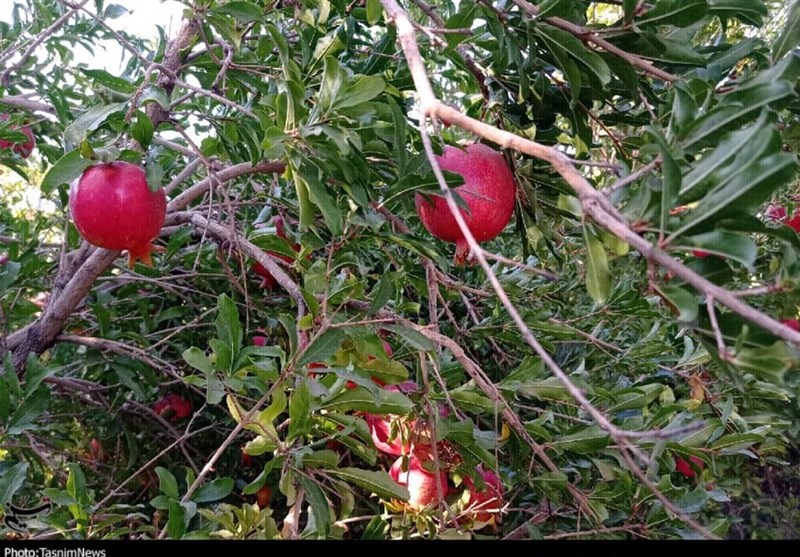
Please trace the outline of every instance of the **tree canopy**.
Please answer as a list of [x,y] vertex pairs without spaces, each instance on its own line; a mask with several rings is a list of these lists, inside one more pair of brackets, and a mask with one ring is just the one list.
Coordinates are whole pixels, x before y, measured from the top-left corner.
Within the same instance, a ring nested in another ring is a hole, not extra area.
[[[14,0],[0,29],[0,504],[6,505],[0,535],[14,537],[144,538],[598,538],[797,537],[797,465],[800,428],[800,199],[796,151],[800,145],[800,4],[755,0],[183,0],[183,19],[172,34],[161,19],[157,39],[135,35],[118,22],[131,6],[100,0]],[[513,207],[499,201],[506,169],[513,175]],[[78,201],[92,171],[101,193],[92,202]],[[150,227],[155,218],[154,252],[130,235]],[[163,224],[151,202],[165,194]],[[768,512],[755,510],[761,497],[773,497]],[[147,181],[134,196],[136,167]],[[420,219],[424,204],[439,211]],[[32,519],[19,510],[41,507]]]

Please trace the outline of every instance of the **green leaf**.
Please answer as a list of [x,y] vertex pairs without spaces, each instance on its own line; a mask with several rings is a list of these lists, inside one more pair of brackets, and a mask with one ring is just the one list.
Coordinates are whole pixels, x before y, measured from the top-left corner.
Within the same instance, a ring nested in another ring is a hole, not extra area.
[[139,100],[140,105],[143,106],[150,102],[155,102],[164,110],[170,110],[170,101],[167,92],[161,87],[154,85],[149,85],[144,91]]
[[679,238],[674,245],[675,249],[680,250],[699,249],[706,252],[732,259],[741,263],[748,268],[752,269],[759,251],[754,241],[746,234],[721,230],[714,230],[710,232]]
[[287,442],[290,442],[300,436],[304,435],[310,430],[311,424],[311,395],[306,381],[301,381],[292,394],[289,405],[289,413],[290,421]]
[[594,425],[583,428],[579,432],[564,436],[550,443],[552,447],[580,454],[587,454],[598,451],[606,447],[609,441],[609,435],[598,426]]
[[[215,321],[217,336],[230,352],[230,366],[235,361],[238,353],[242,345],[243,334],[240,322],[238,309],[235,303],[225,294],[221,294],[218,298],[218,315]],[[229,368],[225,371],[233,371],[233,369]]]
[[708,10],[708,5],[706,0],[659,0],[653,7],[648,10],[641,16],[635,19],[635,24],[641,27],[649,25],[671,25],[679,27],[685,27],[694,24],[704,16]]
[[154,128],[152,122],[145,112],[138,110],[136,112],[136,120],[131,129],[131,135],[139,144],[143,149],[147,149],[151,142],[154,135]]
[[708,0],[709,6],[709,13],[718,16],[724,23],[727,19],[736,18],[748,25],[752,25],[756,27],[762,27],[764,23],[763,18],[768,15],[768,9],[763,0]]
[[301,475],[297,476],[300,484],[305,491],[306,498],[311,508],[314,519],[315,526],[320,538],[325,539],[330,531],[331,523],[330,513],[331,507],[324,493],[317,483],[310,478]]
[[371,25],[373,25],[379,21],[382,16],[383,11],[379,0],[367,0],[366,9],[366,14],[367,22]]
[[64,184],[69,184],[80,177],[83,173],[85,169],[92,165],[92,161],[86,159],[81,156],[79,149],[74,149],[63,156],[50,168],[44,177],[41,184],[41,189],[44,194],[50,194],[60,186]]
[[337,468],[340,459],[340,455],[336,451],[325,449],[324,450],[314,451],[303,455],[301,464],[305,469],[322,468]]
[[215,371],[206,374],[206,402],[211,405],[216,405],[220,403],[224,397],[226,393],[224,385],[218,377]]
[[548,46],[558,45],[558,47],[568,54],[576,61],[597,78],[602,85],[608,85],[611,81],[611,71],[601,56],[585,47],[583,43],[571,33],[545,24],[536,27],[537,33],[548,42]]
[[199,370],[206,374],[214,373],[214,366],[210,359],[206,356],[204,352],[197,347],[191,347],[182,353],[183,360],[194,368]]
[[697,318],[699,313],[698,302],[696,295],[682,288],[674,286],[664,285],[659,287],[666,300],[678,314],[678,320],[685,323],[689,323],[694,322]]
[[159,491],[170,498],[178,498],[179,496],[177,480],[173,474],[163,467],[157,466],[155,471],[159,479]]
[[171,539],[181,539],[184,535],[186,531],[185,516],[185,510],[178,500],[172,499],[169,502],[169,509],[167,525],[167,530],[168,534]]
[[217,501],[226,497],[232,492],[234,485],[234,479],[225,477],[227,478],[217,478],[199,487],[192,498],[195,503],[203,503]]
[[584,237],[587,248],[586,265],[586,283],[587,291],[597,305],[601,305],[606,302],[611,293],[612,287],[612,280],[608,265],[607,256],[602,243],[590,229],[588,225],[583,224]]
[[733,92],[724,97],[724,101],[712,109],[704,116],[698,119],[683,144],[685,149],[690,150],[709,142],[713,144],[720,135],[728,131],[760,111],[765,107],[785,100],[794,96],[794,85],[788,81],[779,79],[765,83],[749,83],[738,88]]
[[395,292],[395,286],[399,278],[400,278],[399,273],[391,272],[382,274],[375,288],[372,302],[368,311],[368,315],[374,315],[379,310],[389,301]]
[[355,468],[343,468],[335,470],[328,470],[329,474],[340,478],[350,483],[368,490],[374,493],[383,499],[394,499],[402,501],[408,501],[409,497],[408,489],[404,486],[401,486],[392,480],[388,473],[384,471],[374,471]]
[[795,1],[791,6],[786,17],[786,21],[781,32],[775,39],[772,46],[773,61],[778,61],[790,52],[797,48],[800,43],[800,2]]
[[753,157],[760,156],[773,140],[776,131],[773,127],[768,125],[767,112],[764,112],[754,124],[743,129],[735,131],[722,138],[711,152],[704,155],[683,178],[680,194],[680,202],[684,204],[699,200],[715,185],[723,181],[735,169],[742,167],[734,162],[741,153],[748,151],[753,152]]
[[11,410],[11,395],[9,386],[4,377],[3,374],[0,374],[0,425],[5,424],[5,423],[9,417]]
[[434,344],[426,337],[424,335],[413,329],[399,325],[393,325],[389,324],[382,327],[396,334],[408,342],[409,346],[414,349],[428,352],[434,350]]
[[714,418],[708,421],[708,423],[699,430],[687,434],[678,440],[678,443],[683,446],[692,448],[701,446],[707,441],[716,430],[723,426],[719,419]]
[[623,392],[614,392],[615,403],[608,408],[607,412],[611,413],[618,412],[625,410],[643,408],[655,400],[661,393],[664,387],[660,384],[648,384],[637,388],[625,389]]
[[242,23],[247,24],[252,22],[261,20],[264,16],[264,10],[257,5],[246,1],[234,0],[228,2],[223,5],[213,7],[208,11],[211,13],[228,15],[232,16]]
[[779,341],[769,346],[749,348],[742,348],[736,351],[732,363],[741,370],[751,372],[757,377],[776,384],[784,384],[784,375],[792,365],[793,357],[786,343]]
[[[309,161],[300,167],[299,172],[295,172],[295,179],[302,181],[306,189],[309,201],[319,208],[326,225],[333,235],[338,237],[342,232],[342,212],[334,196],[332,196],[327,187],[320,178],[321,169]],[[311,218],[313,219],[313,207]]]
[[133,94],[136,90],[136,85],[125,79],[116,76],[105,70],[99,69],[90,69],[80,68],[81,73],[92,79],[95,83],[115,91],[126,94]]
[[73,150],[88,138],[89,134],[104,124],[111,115],[124,109],[126,103],[115,103],[106,105],[95,105],[79,116],[74,122],[67,126],[64,132],[64,141],[66,150]]
[[379,414],[387,414],[404,415],[409,413],[413,408],[413,404],[410,399],[401,393],[379,389],[372,391],[360,386],[353,389],[348,389],[321,404],[320,408],[331,411],[359,410]]
[[710,446],[711,450],[719,451],[723,454],[733,454],[756,443],[762,442],[767,438],[763,435],[748,433],[735,433],[722,436]]
[[302,354],[296,364],[299,368],[314,362],[320,362],[332,356],[340,347],[346,336],[342,329],[334,329],[332,328],[327,330],[321,335],[315,338]]
[[151,192],[155,193],[162,188],[164,177],[164,171],[159,162],[153,157],[149,156],[146,158],[145,171],[148,188]]
[[383,93],[386,85],[383,79],[377,76],[372,76],[360,75],[344,87],[339,95],[333,103],[333,110],[340,110],[350,107],[358,106],[371,100]]
[[0,469],[0,507],[11,502],[14,495],[23,485],[27,476],[28,466],[28,462],[19,462]]
[[9,421],[5,433],[9,435],[15,435],[32,428],[34,420],[41,416],[48,404],[50,399],[50,391],[47,389],[38,389],[34,393],[23,400],[21,404],[12,415]]

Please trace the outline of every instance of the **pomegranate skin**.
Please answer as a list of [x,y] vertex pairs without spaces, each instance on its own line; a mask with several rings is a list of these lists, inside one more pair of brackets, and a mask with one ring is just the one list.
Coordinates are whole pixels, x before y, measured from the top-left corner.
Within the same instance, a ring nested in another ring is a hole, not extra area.
[[504,504],[504,488],[501,479],[493,472],[485,469],[480,465],[477,470],[481,475],[485,483],[485,488],[479,492],[470,478],[465,478],[465,483],[469,493],[469,498],[466,509],[473,517],[476,522],[481,523],[492,524],[500,521],[500,513]]
[[[463,175],[464,184],[454,189],[469,207],[469,212],[460,209],[468,227],[478,243],[488,241],[499,235],[509,222],[513,213],[516,190],[516,186],[513,173],[500,153],[483,144],[472,144],[464,150],[446,145],[442,156],[436,157],[441,169]],[[417,194],[415,198],[416,210],[424,226],[434,237],[448,242],[457,243],[456,259],[463,259],[469,250],[464,237],[448,207],[445,199],[438,196],[431,196],[427,198],[421,194]]]
[[402,471],[403,457],[398,458],[391,467],[389,473],[391,478],[401,486],[406,486],[409,492],[408,507],[415,510],[420,510],[437,501],[437,481],[441,489],[442,497],[448,497],[450,489],[447,480],[447,475],[443,472],[436,474],[429,472],[423,468],[423,463],[412,455],[408,460],[408,471]]
[[89,167],[71,187],[70,196],[70,211],[76,227],[83,238],[97,247],[114,250],[129,250],[129,268],[139,259],[147,265],[152,266],[151,252],[155,249],[151,243],[161,230],[166,214],[166,196],[162,188],[154,193],[149,190],[144,170],[138,166],[127,162],[112,162]]

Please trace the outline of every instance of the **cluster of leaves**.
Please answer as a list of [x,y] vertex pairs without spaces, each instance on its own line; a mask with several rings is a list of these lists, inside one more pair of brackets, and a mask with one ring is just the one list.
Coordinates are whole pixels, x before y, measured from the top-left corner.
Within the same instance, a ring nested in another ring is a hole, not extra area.
[[[274,160],[284,163],[280,176],[250,175],[227,182],[187,208],[232,228],[263,249],[289,257],[305,311],[282,290],[262,290],[235,243],[213,239],[187,225],[170,227],[154,268],[114,269],[99,280],[51,348],[29,356],[22,380],[0,343],[0,503],[30,504],[49,496],[56,509],[28,524],[33,533],[55,528],[65,537],[239,537],[449,537],[471,532],[453,518],[464,505],[463,483],[445,503],[419,512],[402,506],[409,493],[386,473],[392,462],[376,450],[363,413],[414,417],[415,432],[455,450],[454,484],[482,466],[500,473],[509,507],[497,525],[471,535],[497,536],[695,537],[636,477],[607,432],[598,427],[520,337],[479,268],[451,266],[451,246],[430,240],[414,213],[414,192],[438,188],[419,143],[414,88],[393,27],[377,1],[195,0],[185,10],[199,25],[175,76],[156,82],[169,40],[163,34],[156,45],[113,29],[122,7],[94,0],[95,19],[80,10],[56,29],[53,24],[72,9],[55,0],[17,2],[10,22],[0,22],[0,60],[26,50],[41,32],[43,40],[0,89],[2,97],[36,99],[30,116],[39,154],[26,165],[3,152],[1,180],[29,179],[58,210],[17,214],[0,205],[0,234],[8,261],[0,267],[0,326],[5,337],[43,316],[39,294],[50,292],[65,250],[80,250],[81,240],[68,218],[68,184],[97,159],[145,160],[151,185],[167,184],[200,159],[180,189],[232,165]],[[768,4],[759,0],[664,0],[611,4],[574,0],[521,3],[442,0],[434,12],[448,32],[419,35],[437,94],[475,118],[563,150],[575,159],[604,163],[585,172],[599,189],[657,159],[659,169],[610,192],[609,198],[639,231],[715,284],[733,290],[770,283],[781,292],[747,299],[777,317],[797,317],[798,236],[791,228],[763,217],[766,202],[790,199],[795,166],[800,60],[794,52],[800,8],[788,12],[786,30],[772,39],[752,32],[769,20]],[[645,477],[676,507],[721,536],[731,527],[725,505],[749,483],[744,461],[784,466],[799,434],[797,349],[729,312],[710,317],[704,295],[654,266],[587,219],[570,185],[540,161],[509,152],[520,187],[514,228],[485,246],[491,251],[558,273],[554,281],[516,266],[494,265],[498,279],[531,331],[597,409],[621,430],[679,430],[670,437],[636,437],[632,442],[650,458]],[[603,32],[609,43],[680,78],[669,84],[565,29],[563,22]],[[90,67],[73,57],[77,45],[95,53],[105,41],[121,44],[126,54],[120,69]],[[150,407],[164,393],[181,393],[196,409],[190,419],[167,421]],[[548,469],[501,412],[506,403],[556,466]],[[436,144],[476,140],[450,126],[439,132]],[[407,2],[412,19],[434,25],[422,3]],[[413,379],[419,388],[405,393],[380,388],[373,378],[392,386]],[[471,360],[498,389],[495,395],[476,382]],[[436,326],[464,355],[426,336]],[[675,471],[678,459],[697,463],[692,475]],[[204,464],[213,459],[214,476],[195,482]],[[266,485],[272,495],[268,507],[253,502]],[[287,239],[270,225],[281,214]],[[588,516],[570,490],[585,494]],[[153,122],[153,106],[171,117]],[[714,255],[702,259],[690,254],[698,248]],[[719,353],[718,335],[732,352]],[[519,6],[536,5],[538,18]]]

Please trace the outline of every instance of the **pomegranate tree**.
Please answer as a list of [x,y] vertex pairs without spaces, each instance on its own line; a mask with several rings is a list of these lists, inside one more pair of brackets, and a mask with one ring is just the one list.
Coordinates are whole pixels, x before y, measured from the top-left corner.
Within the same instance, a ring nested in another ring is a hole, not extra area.
[[166,196],[162,188],[154,192],[149,188],[144,170],[139,166],[126,162],[111,162],[88,167],[70,189],[70,211],[76,227],[83,238],[95,246],[112,250],[128,250],[130,268],[138,259],[152,267],[151,252],[156,250],[151,241],[157,236],[164,222],[166,211]]
[[[465,183],[454,190],[464,201],[470,210],[460,209],[470,231],[479,243],[491,240],[501,233],[510,220],[514,209],[516,187],[513,173],[500,153],[483,144],[473,144],[462,150],[456,147],[446,146],[442,155],[436,158],[441,169],[462,175]],[[469,251],[466,241],[444,198],[417,194],[415,200],[417,213],[426,229],[436,238],[456,244],[456,262],[464,262]]]
[[[28,138],[25,142],[15,142],[0,139],[0,151],[11,149],[13,153],[17,154],[23,158],[27,159],[31,154],[35,146],[35,141],[34,136],[30,128],[26,126],[19,127],[13,123],[9,128],[9,129],[20,132]],[[9,118],[8,114],[2,114],[0,117],[0,121],[7,121]]]

